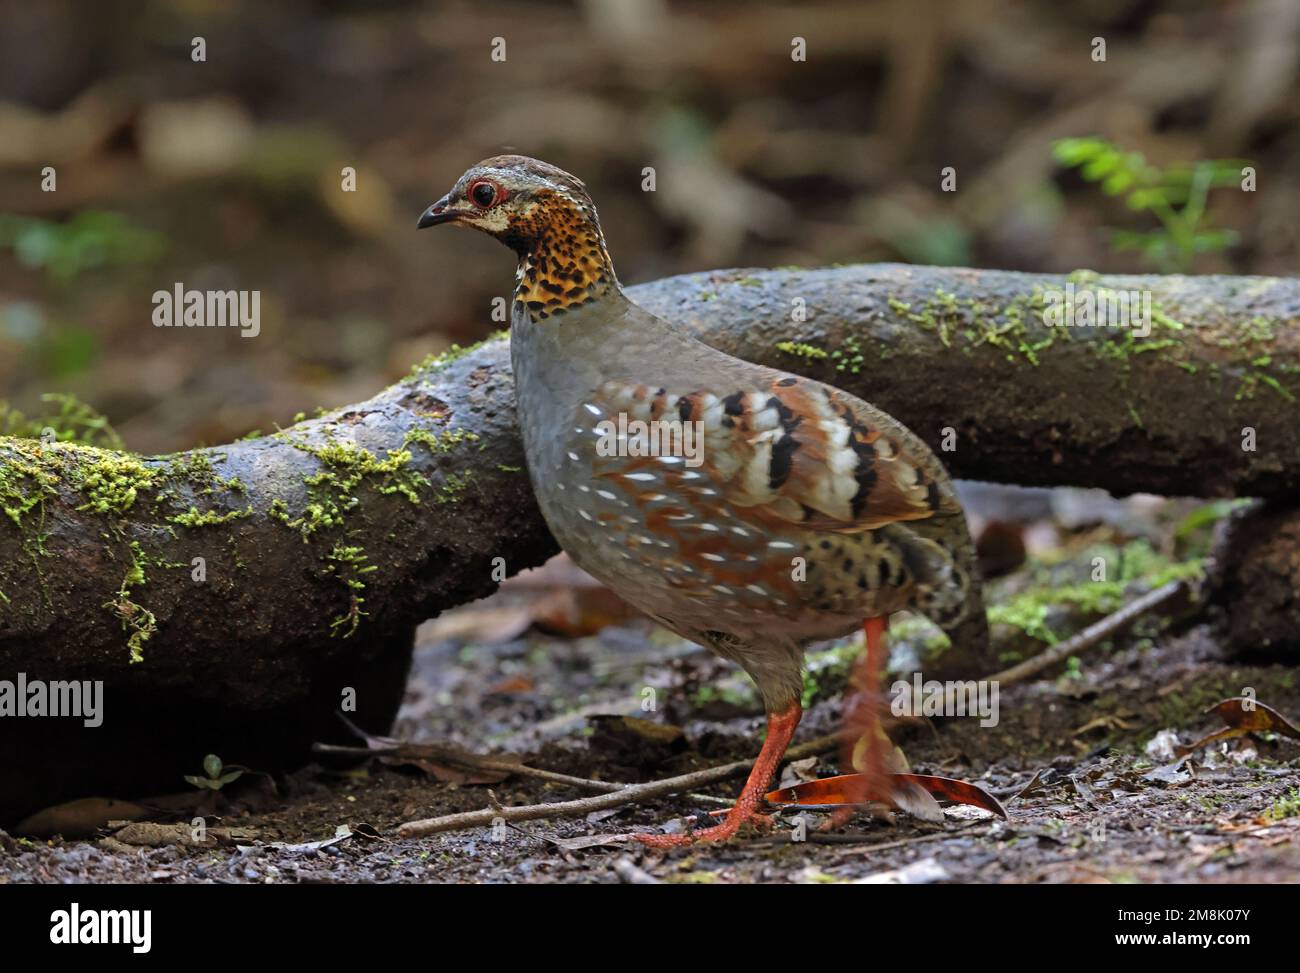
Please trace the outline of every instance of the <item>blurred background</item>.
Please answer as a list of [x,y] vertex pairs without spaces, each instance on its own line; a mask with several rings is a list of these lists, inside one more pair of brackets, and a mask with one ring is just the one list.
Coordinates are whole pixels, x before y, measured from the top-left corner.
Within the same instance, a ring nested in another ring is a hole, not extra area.
[[[512,287],[512,256],[479,234],[415,232],[416,216],[477,159],[507,150],[544,157],[588,182],[625,283],[716,267],[892,261],[1034,270],[1294,274],[1300,246],[1300,0],[1032,0],[832,0],[786,3],[645,0],[414,2],[201,0],[0,2],[0,398],[32,417],[55,408],[41,394],[67,391],[106,415],[131,449],[162,453],[289,424],[296,413],[364,399],[428,354],[493,332],[490,300]],[[262,334],[246,340],[234,329],[154,329],[150,295],[174,286],[261,290]],[[1258,191],[1237,192],[1242,159],[1256,168]],[[356,192],[341,191],[342,167],[356,168]],[[56,192],[41,191],[45,166],[55,169]],[[941,190],[944,167],[955,169],[956,192]],[[655,191],[643,190],[645,166],[655,168]],[[493,59],[495,37],[505,39],[505,60]],[[194,38],[203,38],[205,60],[194,61]]]

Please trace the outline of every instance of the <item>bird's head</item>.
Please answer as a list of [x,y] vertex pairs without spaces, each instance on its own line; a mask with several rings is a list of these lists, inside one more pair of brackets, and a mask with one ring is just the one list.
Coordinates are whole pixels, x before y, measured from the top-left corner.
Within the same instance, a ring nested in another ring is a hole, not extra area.
[[563,228],[570,231],[586,226],[599,235],[599,224],[594,204],[581,180],[555,166],[526,156],[504,155],[483,160],[467,170],[447,194],[424,211],[418,222],[419,229],[448,222],[476,228],[495,237],[518,252],[527,251],[551,230]]
[[421,228],[447,223],[476,228],[496,238],[515,251],[519,258],[519,286],[515,297],[541,316],[592,300],[607,286],[618,286],[594,205],[582,181],[560,168],[526,156],[504,155],[483,160],[466,171],[447,194],[424,211],[416,225]]

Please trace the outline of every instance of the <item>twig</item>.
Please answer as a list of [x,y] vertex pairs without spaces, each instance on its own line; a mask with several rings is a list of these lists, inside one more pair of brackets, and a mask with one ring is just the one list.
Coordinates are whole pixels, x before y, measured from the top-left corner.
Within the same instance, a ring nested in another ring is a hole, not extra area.
[[603,793],[615,792],[625,787],[624,783],[598,780],[574,776],[517,763],[508,758],[480,756],[454,748],[448,748],[433,744],[403,743],[378,747],[353,747],[320,743],[314,743],[312,749],[318,753],[365,757],[389,757],[414,760],[429,760],[460,768],[492,771],[512,774]]
[[312,749],[318,753],[331,753],[358,756],[387,756],[399,759],[426,760],[457,767],[513,774],[604,793],[616,791],[624,787],[623,783],[594,780],[528,766],[511,758],[481,756],[457,747],[440,744],[404,742],[388,737],[369,734],[340,711],[335,714],[349,730],[368,743],[366,747],[352,747],[314,742]]
[[1172,581],[1133,600],[1116,611],[1058,644],[1021,663],[987,677],[987,681],[997,683],[1003,687],[1024,681],[1074,655],[1078,655],[1129,625],[1139,617],[1167,602],[1183,590],[1183,581]]
[[[505,821],[520,821],[544,818],[584,816],[592,811],[605,810],[715,783],[743,774],[751,767],[753,760],[735,762],[656,781],[620,786],[617,791],[569,801],[477,810],[404,823],[398,829],[398,837],[418,837],[441,832],[488,826],[499,818]],[[798,760],[834,749],[840,742],[840,734],[830,734],[790,748],[784,757],[785,761]]]

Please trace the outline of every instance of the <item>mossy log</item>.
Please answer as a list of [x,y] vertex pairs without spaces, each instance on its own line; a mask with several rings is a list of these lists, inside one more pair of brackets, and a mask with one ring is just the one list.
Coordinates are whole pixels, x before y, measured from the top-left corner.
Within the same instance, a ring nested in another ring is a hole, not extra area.
[[[0,678],[104,680],[105,722],[94,730],[68,719],[0,719],[0,820],[42,800],[173,783],[209,752],[259,768],[291,764],[332,727],[330,714],[356,689],[359,722],[380,731],[396,712],[415,623],[492,591],[503,576],[540,563],[556,549],[532,499],[515,424],[507,343],[497,339],[426,364],[367,402],[298,423],[274,435],[166,457],[145,458],[74,444],[0,438]],[[633,287],[632,296],[650,310],[686,323],[711,343],[739,356],[838,384],[894,414],[936,448],[956,476],[1038,485],[1067,484],[1178,495],[1300,496],[1300,281],[1268,278],[1051,276],[975,270],[874,265],[816,270],[724,271],[675,278]],[[1069,282],[1081,291],[1150,293],[1152,329],[1045,326],[1042,311]]]

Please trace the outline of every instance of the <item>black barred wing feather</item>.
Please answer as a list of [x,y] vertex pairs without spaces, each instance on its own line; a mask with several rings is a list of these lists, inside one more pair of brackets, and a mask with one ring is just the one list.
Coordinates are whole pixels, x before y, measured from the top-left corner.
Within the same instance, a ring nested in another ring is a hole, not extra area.
[[654,498],[669,486],[745,510],[755,521],[803,525],[812,529],[852,533],[959,510],[945,475],[930,451],[894,419],[852,397],[819,383],[758,369],[761,386],[723,390],[699,390],[678,394],[644,385],[609,382],[583,407],[588,421],[613,433],[595,467],[597,473],[641,485],[637,491]]

